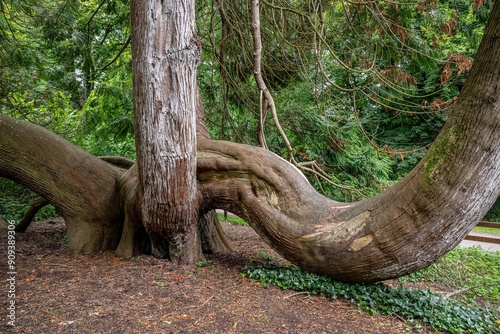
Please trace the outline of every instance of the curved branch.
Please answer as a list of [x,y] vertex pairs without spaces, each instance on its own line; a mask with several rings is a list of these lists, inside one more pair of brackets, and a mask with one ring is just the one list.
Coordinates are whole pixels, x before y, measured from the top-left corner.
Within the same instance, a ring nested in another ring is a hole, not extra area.
[[[446,167],[448,173],[431,172],[441,163],[433,160],[432,156],[443,147],[438,141],[429,155],[414,171],[398,184],[379,196],[360,202],[349,204],[335,202],[317,193],[298,170],[289,163],[270,152],[258,148],[225,142],[201,140],[199,144],[198,163],[198,177],[204,198],[203,205],[207,208],[221,208],[235,213],[245,219],[269,244],[290,261],[304,269],[346,281],[371,282],[392,278],[407,274],[430,265],[460,242],[487,211],[499,195],[500,173],[498,169],[500,158],[499,151],[480,157],[476,154],[470,161],[474,161],[474,166],[459,160],[472,155],[477,146],[465,145],[460,152],[448,156],[454,162]],[[500,127],[498,123],[492,131],[497,133],[496,140],[500,144],[499,132]],[[487,186],[479,180],[489,180]]]
[[62,138],[40,126],[26,122],[16,120],[0,113],[0,176],[11,179],[29,188],[54,205],[66,219],[69,248],[77,252],[86,253],[91,253],[96,251],[116,248],[121,232],[120,212],[118,198],[116,191],[118,178],[121,174],[105,162],[77,147]]
[[262,77],[261,64],[261,57],[262,47],[260,25],[259,0],[252,0],[252,34],[254,45],[254,58],[253,60],[254,76],[259,89],[265,100],[260,102],[259,132],[262,132],[262,136],[264,139],[264,123],[268,108],[271,108],[273,119],[276,127],[285,144],[287,147],[290,160],[293,160],[293,149],[287,137],[280,124],[278,117],[274,100]]
[[39,210],[50,203],[47,200],[42,197],[38,197],[31,202],[27,211],[21,221],[17,224],[16,223],[15,231],[18,232],[25,232],[30,225],[33,219]]
[[387,191],[373,198],[350,204],[335,202],[317,193],[298,170],[289,163],[270,152],[257,148],[229,143],[203,140],[199,142],[198,177],[206,208],[217,207],[236,213],[243,218],[272,246],[287,259],[304,269],[346,281],[371,282],[397,277],[428,266],[457,245],[486,213],[500,194],[500,60],[500,8],[496,5],[493,10],[473,67],[461,94],[455,103],[450,117],[428,153],[411,173]]

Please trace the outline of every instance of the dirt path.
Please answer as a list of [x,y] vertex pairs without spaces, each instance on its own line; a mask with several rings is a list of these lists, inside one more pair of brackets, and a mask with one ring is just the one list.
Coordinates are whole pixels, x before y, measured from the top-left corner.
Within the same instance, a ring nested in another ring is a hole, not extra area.
[[[308,296],[274,287],[264,288],[240,275],[240,269],[247,264],[259,262],[263,254],[280,259],[267,245],[263,243],[251,228],[237,225],[222,224],[235,249],[229,254],[207,256],[208,262],[195,268],[173,268],[168,261],[156,259],[150,256],[141,256],[131,260],[118,259],[113,253],[104,253],[91,256],[70,255],[64,248],[64,222],[59,219],[51,222],[37,222],[25,233],[16,235],[17,269],[15,289],[16,299],[15,327],[6,326],[5,313],[11,299],[7,297],[7,240],[6,233],[2,233],[0,256],[0,269],[3,276],[0,294],[2,322],[0,326],[1,333],[184,333],[401,333],[405,331],[405,321],[395,316],[371,316],[360,311],[347,301]],[[419,333],[433,333],[425,329]]]

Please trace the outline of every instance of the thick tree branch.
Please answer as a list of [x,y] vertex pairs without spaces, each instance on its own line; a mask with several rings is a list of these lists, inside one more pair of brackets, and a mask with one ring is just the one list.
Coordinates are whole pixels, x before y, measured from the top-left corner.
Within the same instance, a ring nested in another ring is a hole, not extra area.
[[119,203],[116,191],[119,173],[105,162],[75,146],[53,133],[37,125],[13,119],[0,113],[0,176],[11,179],[29,188],[54,205],[57,209],[66,219],[69,248],[77,252],[88,253],[99,250],[112,249],[116,248],[120,235],[121,228]]

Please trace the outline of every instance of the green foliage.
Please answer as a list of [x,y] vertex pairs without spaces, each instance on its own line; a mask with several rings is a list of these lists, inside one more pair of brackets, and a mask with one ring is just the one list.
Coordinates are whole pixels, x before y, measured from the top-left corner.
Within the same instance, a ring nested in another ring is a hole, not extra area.
[[416,326],[418,326],[418,320],[428,324],[434,329],[454,333],[500,333],[498,321],[500,316],[500,309],[491,307],[481,306],[471,301],[464,302],[451,299],[446,299],[430,291],[414,290],[399,287],[395,289],[383,284],[349,284],[335,281],[327,277],[305,272],[293,267],[278,267],[271,265],[259,265],[257,266],[247,266],[242,269],[243,275],[252,279],[260,281],[264,285],[273,284],[282,288],[298,291],[305,291],[311,294],[327,296],[334,299],[342,297],[350,301],[369,313],[396,314],[405,317]]
[[437,282],[447,287],[461,292],[460,296],[468,299],[473,298],[484,300],[500,305],[500,252],[494,252],[486,251],[479,247],[475,247],[465,248],[457,247],[428,268],[424,269],[405,277],[401,278],[401,282],[409,281],[414,282],[424,281],[425,282]]
[[220,222],[229,222],[236,223],[240,225],[248,226],[248,223],[242,219],[241,218],[230,215],[228,215],[225,219],[224,215],[218,214],[217,213],[217,217]]
[[[22,219],[28,208],[31,201],[39,196],[24,187],[8,179],[0,178],[0,193],[3,195],[0,198],[0,215],[7,221],[13,220],[18,222]],[[35,215],[34,220],[41,220],[57,216],[56,210],[51,204],[44,207]]]
[[495,203],[487,214],[484,218],[484,220],[489,221],[496,222],[500,222],[500,197]]
[[31,197],[30,191],[25,189],[21,186],[13,181],[4,178],[0,178],[0,193],[3,195],[0,198],[0,215],[8,221],[13,220],[17,221],[22,218],[22,216],[27,208],[26,204],[21,204],[17,201],[20,199],[21,203],[29,201]]
[[[9,1],[0,6],[0,112],[41,125],[62,136],[95,155],[119,155],[135,158],[135,147],[132,126],[131,55],[128,38],[130,33],[129,22],[129,2],[120,0],[102,1],[56,1],[35,0],[27,2]],[[21,187],[1,180],[0,214],[10,219],[19,220],[35,195]],[[34,219],[42,219],[55,214],[55,208],[46,205]]]
[[484,227],[478,226],[473,228],[473,231],[483,233],[496,234],[500,234],[500,229],[498,228],[488,227]]
[[198,268],[205,267],[211,264],[213,262],[210,260],[203,260],[205,261],[200,261],[196,262],[196,265]]
[[41,1],[34,1],[33,6],[17,2],[11,2],[2,7],[0,18],[0,33],[5,37],[0,50],[0,69],[0,112],[44,126],[97,155],[112,154],[133,156],[133,147],[131,113],[131,54],[129,44],[129,2],[119,0],[107,1]]

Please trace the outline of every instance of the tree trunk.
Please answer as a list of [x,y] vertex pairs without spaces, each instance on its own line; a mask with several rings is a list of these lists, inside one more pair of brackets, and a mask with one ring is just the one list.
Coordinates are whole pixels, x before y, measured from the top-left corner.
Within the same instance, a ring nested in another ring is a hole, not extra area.
[[166,0],[143,0],[131,2],[131,12],[133,67],[134,118],[139,186],[137,190],[142,221],[151,239],[153,253],[157,256],[169,256],[172,261],[182,263],[194,263],[202,257],[197,227],[198,212],[196,182],[196,98],[195,91],[197,66],[200,58],[200,47],[196,36],[194,1]]
[[[130,161],[115,157],[99,157],[111,164],[130,169],[120,178],[119,187],[121,208],[124,216],[123,232],[116,253],[119,256],[128,258],[143,253],[151,253],[151,241],[142,221],[140,210],[137,187],[139,183],[138,178],[138,169],[136,164],[132,166]],[[225,236],[216,215],[214,211],[207,212],[202,210],[199,217],[198,224],[201,245],[203,253],[213,253],[230,251],[231,247],[229,242]],[[198,87],[196,88],[197,100],[196,112],[197,122],[196,130],[198,138],[211,138],[205,124],[205,118],[202,101],[199,97]]]

